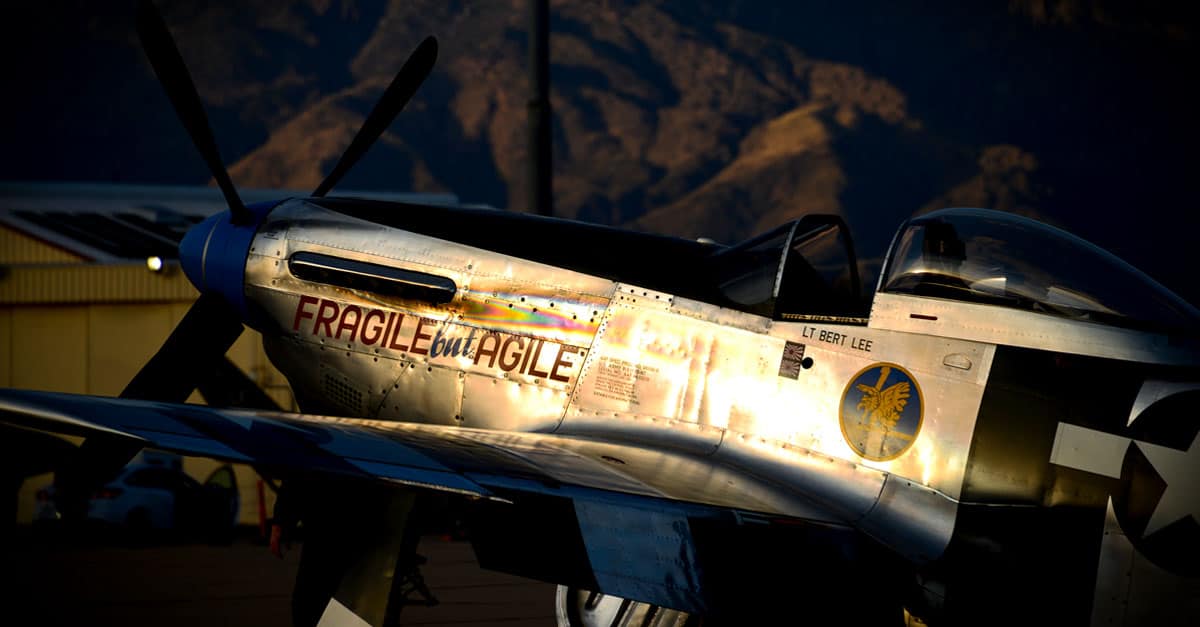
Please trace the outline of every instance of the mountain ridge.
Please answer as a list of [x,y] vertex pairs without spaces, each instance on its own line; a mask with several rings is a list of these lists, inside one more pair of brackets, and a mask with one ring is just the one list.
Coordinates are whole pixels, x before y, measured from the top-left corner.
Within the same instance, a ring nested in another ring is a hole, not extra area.
[[[1184,95],[1195,46],[1192,17],[1157,8],[1132,17],[1117,3],[1060,1],[984,2],[970,8],[952,2],[781,5],[754,1],[677,3],[629,0],[551,2],[555,201],[561,216],[731,242],[813,210],[840,214],[849,222],[865,258],[878,258],[903,218],[949,204],[980,205],[1039,216],[1124,255],[1195,302],[1200,295],[1187,273],[1187,236],[1200,222],[1187,205],[1189,164],[1200,129]],[[438,68],[386,134],[342,183],[345,188],[454,192],[466,201],[519,210],[525,206],[526,1],[476,3],[421,0],[368,5],[330,0],[160,3],[205,101],[223,154],[238,185],[311,189],[328,171],[391,76],[420,39],[433,32],[442,42]],[[132,1],[97,6],[74,0],[47,8],[17,7],[5,43],[38,63],[8,62],[16,81],[29,87],[5,104],[5,170],[12,179],[130,180],[179,183],[200,182],[207,176],[140,54],[131,27]],[[1129,210],[1173,227],[1127,228]]]

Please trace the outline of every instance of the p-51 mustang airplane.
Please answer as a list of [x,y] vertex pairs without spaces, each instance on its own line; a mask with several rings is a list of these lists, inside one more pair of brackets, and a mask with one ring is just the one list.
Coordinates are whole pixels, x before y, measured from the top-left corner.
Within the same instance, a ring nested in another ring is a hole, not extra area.
[[[224,169],[187,71],[152,4],[139,7],[139,32],[160,79],[229,202],[229,210],[193,227],[180,246],[181,264],[202,295],[159,352],[118,399],[12,390],[0,390],[0,421],[87,437],[67,481],[80,490],[145,446],[248,463],[297,487],[312,522],[297,590],[297,621],[380,625],[396,620],[392,572],[411,561],[412,509],[462,500],[476,554],[484,567],[558,583],[562,624],[614,624],[631,619],[746,623],[782,615],[819,622],[899,624],[907,612],[932,625],[1029,621],[1061,624],[1195,624],[1200,618],[1200,344],[1200,313],[1132,267],[1076,237],[1025,218],[980,210],[945,210],[910,219],[896,234],[871,303],[862,303],[855,255],[841,219],[811,215],[739,245],[723,246],[522,214],[324,197],[415,91],[432,66],[437,46],[430,38],[414,52],[329,178],[309,197],[244,207]],[[261,331],[271,361],[288,377],[304,414],[180,405],[225,352],[245,324]],[[349,494],[367,494],[375,505],[322,528],[321,511]]]

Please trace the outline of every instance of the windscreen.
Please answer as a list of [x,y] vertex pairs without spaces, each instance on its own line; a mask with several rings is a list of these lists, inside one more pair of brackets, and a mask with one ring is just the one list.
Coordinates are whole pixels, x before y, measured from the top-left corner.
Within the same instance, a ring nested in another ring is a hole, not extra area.
[[865,312],[853,249],[843,222],[835,216],[812,215],[785,225],[713,255],[710,261],[719,292],[730,306],[744,311],[791,320],[817,320],[865,323]]
[[768,316],[773,309],[777,286],[785,251],[794,228],[794,224],[787,224],[731,248],[721,251],[712,257],[711,264],[719,291],[735,308]]

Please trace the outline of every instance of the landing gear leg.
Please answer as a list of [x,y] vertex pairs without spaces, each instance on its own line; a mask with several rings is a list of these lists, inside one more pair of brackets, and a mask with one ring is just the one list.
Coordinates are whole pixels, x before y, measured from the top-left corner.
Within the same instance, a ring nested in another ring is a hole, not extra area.
[[404,607],[412,605],[421,606],[436,606],[439,602],[425,583],[419,568],[427,562],[426,558],[416,553],[417,545],[424,527],[424,521],[420,515],[428,513],[435,505],[427,494],[415,495],[415,500],[408,516],[393,572],[394,572],[383,627],[392,627],[399,624],[399,616]]
[[293,594],[293,622],[298,627],[309,627],[319,624],[364,624],[386,626],[398,624],[401,611],[405,605],[437,603],[418,570],[425,560],[414,552],[423,528],[416,516],[420,499],[415,492],[369,486],[336,485],[320,491],[321,499],[311,492],[305,495],[306,507],[302,519],[304,537],[300,565]]

